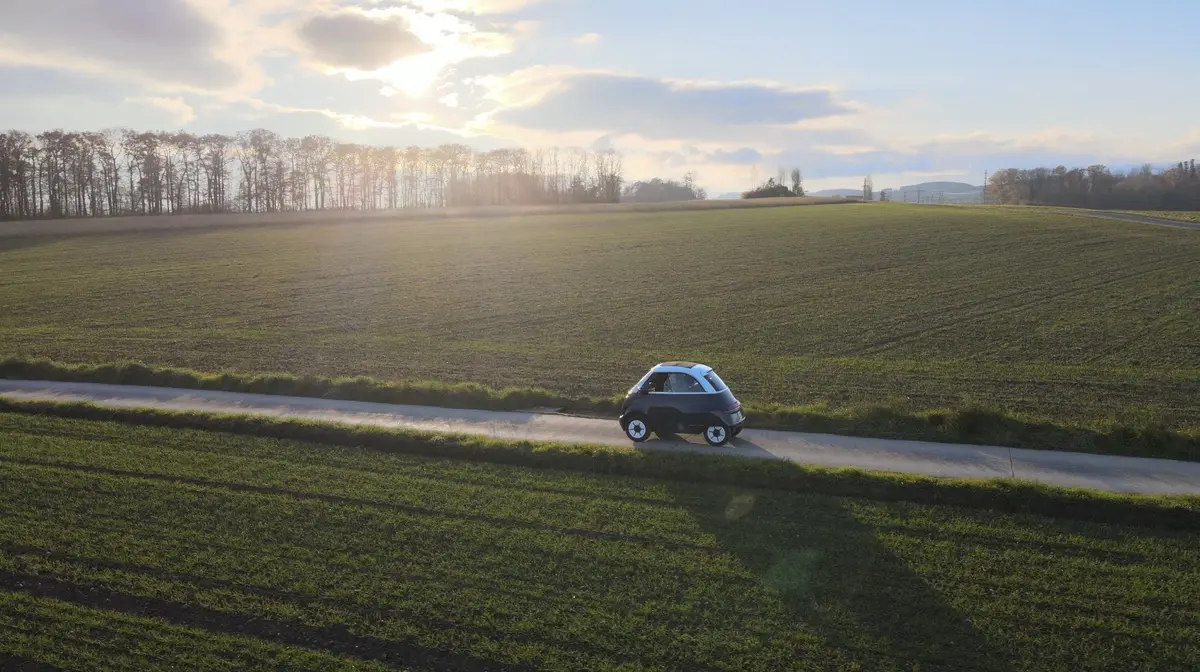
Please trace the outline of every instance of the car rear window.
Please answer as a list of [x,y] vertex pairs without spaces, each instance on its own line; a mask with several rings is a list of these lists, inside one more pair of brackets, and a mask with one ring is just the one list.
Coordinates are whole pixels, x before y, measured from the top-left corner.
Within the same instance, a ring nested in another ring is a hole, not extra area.
[[718,377],[714,371],[710,371],[703,376],[712,386],[714,390],[718,392],[725,391],[727,388],[724,382]]

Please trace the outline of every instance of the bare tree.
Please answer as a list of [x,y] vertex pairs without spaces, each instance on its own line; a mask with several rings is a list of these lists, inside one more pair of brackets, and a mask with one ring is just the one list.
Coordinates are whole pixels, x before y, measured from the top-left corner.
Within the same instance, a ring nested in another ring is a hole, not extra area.
[[527,150],[515,147],[478,153],[463,144],[426,148],[365,147],[314,135],[289,140],[261,127],[232,136],[217,134],[199,136],[184,132],[146,132],[123,129],[79,133],[53,129],[35,136],[18,131],[0,133],[0,219],[199,213],[300,211],[314,209],[365,209],[518,204],[617,202],[624,188],[622,157],[613,151],[589,152],[578,149]]
[[[793,196],[801,197],[805,195],[802,183],[802,174],[800,168],[793,168],[791,172],[792,192]],[[781,172],[779,184],[783,184],[783,177]]]

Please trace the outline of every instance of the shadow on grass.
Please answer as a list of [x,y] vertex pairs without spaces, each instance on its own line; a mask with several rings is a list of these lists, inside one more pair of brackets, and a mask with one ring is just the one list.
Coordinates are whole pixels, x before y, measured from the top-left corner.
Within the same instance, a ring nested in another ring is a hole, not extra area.
[[672,494],[717,541],[718,545],[754,574],[762,587],[780,601],[783,622],[775,624],[781,638],[804,632],[819,637],[827,650],[817,656],[799,649],[789,652],[788,669],[817,669],[916,670],[967,669],[1005,671],[1012,668],[1006,656],[994,646],[924,578],[913,571],[837,498],[771,491],[707,487],[705,497],[694,487],[675,483]]
[[[448,436],[362,425],[355,426],[287,419],[149,409],[108,408],[89,404],[15,400],[0,396],[0,412],[185,430],[200,430],[266,438],[300,441],[390,453],[633,477],[647,477],[685,483],[771,489],[778,491],[855,497],[881,501],[900,501],[948,505],[1015,513],[1035,513],[1056,518],[1191,531],[1200,529],[1200,498],[1193,496],[1149,496],[1113,494],[1077,489],[1064,489],[1021,481],[957,479],[856,470],[828,470],[772,459],[744,459],[720,450],[696,453],[665,450],[628,451],[597,446],[495,440],[472,436]],[[743,452],[751,442],[738,442]]]
[[54,243],[60,242],[66,238],[59,236],[35,236],[7,237],[0,234],[0,254],[27,248],[31,248]]
[[500,663],[490,659],[427,647],[414,640],[406,641],[355,634],[353,629],[342,623],[314,625],[299,620],[281,621],[154,597],[130,594],[99,585],[77,583],[53,576],[29,574],[0,568],[0,587],[11,589],[39,598],[47,598],[88,608],[119,612],[134,617],[153,617],[177,626],[232,636],[253,637],[278,644],[351,657],[360,661],[394,662],[398,659],[419,669],[460,670],[467,672],[533,672],[533,666]]
[[67,669],[55,666],[48,663],[44,663],[22,655],[0,652],[0,670],[5,670],[11,672],[59,672]]

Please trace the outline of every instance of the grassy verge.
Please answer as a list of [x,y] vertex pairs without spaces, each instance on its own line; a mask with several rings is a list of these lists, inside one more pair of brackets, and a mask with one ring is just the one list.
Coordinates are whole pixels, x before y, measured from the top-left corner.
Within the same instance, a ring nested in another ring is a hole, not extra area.
[[680,454],[601,445],[499,440],[482,437],[217,413],[181,412],[152,409],[114,409],[83,403],[29,402],[0,398],[0,411],[185,430],[204,430],[256,437],[302,441],[383,452],[546,469],[556,469],[645,478],[847,496],[877,500],[937,504],[1110,523],[1200,530],[1200,497],[1127,495],[1056,487],[1007,479],[955,479],[807,466],[783,461],[716,455]]
[[381,381],[366,377],[338,378],[293,375],[284,373],[252,374],[234,372],[208,373],[169,367],[151,367],[138,362],[126,362],[107,364],[67,364],[43,359],[7,358],[0,361],[0,378],[135,385],[337,399],[383,403],[429,405],[453,408],[474,408],[494,410],[516,410],[548,406],[579,412],[616,412],[620,399],[570,398],[549,390],[526,388],[497,389],[475,383],[446,383],[434,381]]
[[1136,211],[1138,210],[1120,210],[1114,212],[1175,220],[1194,223],[1200,223],[1200,212],[1194,211],[1174,211],[1152,210]]
[[[1109,423],[1090,427],[1063,425],[974,406],[911,412],[880,405],[833,408],[819,404],[805,407],[746,404],[747,422],[751,427],[860,436],[1101,453],[1200,461],[1200,433],[1179,431],[1151,419]],[[151,367],[135,362],[112,364],[66,364],[43,359],[9,358],[0,361],[0,378],[154,386],[339,399],[372,402],[497,410],[517,410],[547,406],[561,408],[570,413],[616,415],[621,398],[569,397],[550,390],[514,388],[496,389],[473,383],[444,383],[429,381],[381,381],[369,378],[330,378],[284,374],[207,373],[168,367]]]
[[[826,477],[846,484],[842,494],[686,480],[696,473],[667,479],[548,469],[253,436],[133,424],[137,413],[119,411],[117,423],[0,412],[0,665],[50,664],[63,669],[265,669],[550,670],[777,669],[962,670],[1189,669],[1200,656],[1200,555],[1193,532],[1012,513],[936,501],[878,500],[853,495],[855,484],[876,476],[829,472]],[[583,455],[598,470],[625,463],[627,452],[560,446],[504,447],[452,438],[442,442],[482,455]],[[263,428],[290,426],[312,437],[329,430],[306,423],[262,423]],[[199,424],[197,416],[154,413],[142,419]],[[734,463],[698,461],[715,478]],[[989,485],[949,484],[946,493],[974,487],[1004,499]],[[354,440],[370,443],[382,434],[360,431]],[[60,407],[82,415],[88,407]]]

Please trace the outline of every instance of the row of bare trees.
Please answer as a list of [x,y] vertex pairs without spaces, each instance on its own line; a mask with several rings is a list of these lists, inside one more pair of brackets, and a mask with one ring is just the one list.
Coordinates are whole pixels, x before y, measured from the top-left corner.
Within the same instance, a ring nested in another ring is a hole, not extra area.
[[1086,168],[1038,168],[1029,170],[1005,169],[992,174],[987,185],[987,201],[1008,204],[1035,204],[1115,209],[1200,210],[1200,174],[1193,159],[1156,172],[1149,164],[1128,172],[1114,171],[1103,165],[1093,165]]
[[612,151],[502,149],[480,153],[464,145],[444,145],[434,148],[377,147],[337,142],[323,135],[289,139],[261,128],[234,135],[108,130],[97,132],[50,131],[34,135],[19,131],[0,133],[0,220],[198,213],[267,212],[343,209],[365,210],[390,208],[619,202],[623,181],[621,157]]

